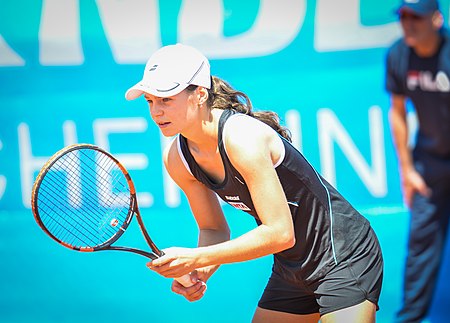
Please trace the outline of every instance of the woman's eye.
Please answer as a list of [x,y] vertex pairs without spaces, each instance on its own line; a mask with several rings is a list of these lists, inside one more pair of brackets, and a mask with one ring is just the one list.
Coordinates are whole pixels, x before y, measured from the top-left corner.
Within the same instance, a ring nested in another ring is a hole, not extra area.
[[166,103],[170,101],[172,100],[169,98],[162,98],[162,100],[165,104]]

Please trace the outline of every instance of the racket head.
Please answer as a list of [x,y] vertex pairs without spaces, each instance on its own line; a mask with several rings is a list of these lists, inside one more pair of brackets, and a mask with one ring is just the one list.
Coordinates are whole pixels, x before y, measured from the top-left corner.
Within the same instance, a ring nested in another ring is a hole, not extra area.
[[33,185],[31,201],[33,215],[38,224],[53,240],[70,249],[81,251],[94,251],[110,249],[110,245],[116,241],[125,231],[133,217],[134,211],[137,207],[135,188],[130,176],[124,166],[112,155],[99,147],[89,144],[75,144],[64,148],[53,155],[41,169]]

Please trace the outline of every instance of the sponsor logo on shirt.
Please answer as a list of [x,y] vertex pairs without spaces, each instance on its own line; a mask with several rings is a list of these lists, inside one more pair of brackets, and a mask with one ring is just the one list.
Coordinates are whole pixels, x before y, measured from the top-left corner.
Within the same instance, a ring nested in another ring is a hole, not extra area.
[[243,203],[241,202],[228,202],[229,204],[237,209],[245,211],[251,211],[251,209]]
[[409,71],[407,77],[407,86],[409,90],[413,91],[417,89],[428,92],[450,92],[450,82],[449,78],[445,72],[441,71],[438,72],[434,78],[433,75],[430,71]]
[[240,198],[237,194],[237,196],[230,196],[226,195],[225,197],[227,200],[236,201],[240,200]]

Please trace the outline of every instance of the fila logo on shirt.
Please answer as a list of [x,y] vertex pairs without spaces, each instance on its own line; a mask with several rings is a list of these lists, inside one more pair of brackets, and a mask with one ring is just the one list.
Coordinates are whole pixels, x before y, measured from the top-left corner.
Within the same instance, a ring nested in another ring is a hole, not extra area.
[[[237,196],[230,196],[226,195],[225,197],[228,203],[229,204],[237,209],[245,211],[251,211],[251,209],[243,203],[241,202],[237,202],[240,198],[237,194]],[[233,201],[237,201],[235,202],[231,202]]]
[[418,88],[423,91],[430,92],[450,92],[450,81],[448,77],[444,71],[439,71],[434,79],[431,71],[408,71],[407,80],[407,86],[409,90],[413,91]]

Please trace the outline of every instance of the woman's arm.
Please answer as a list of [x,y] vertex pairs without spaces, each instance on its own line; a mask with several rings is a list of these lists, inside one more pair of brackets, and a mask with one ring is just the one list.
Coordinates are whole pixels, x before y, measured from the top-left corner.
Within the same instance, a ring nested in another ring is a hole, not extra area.
[[282,154],[283,144],[277,133],[268,126],[252,118],[243,116],[229,119],[224,130],[225,144],[228,156],[233,165],[243,177],[249,189],[255,209],[262,224],[256,228],[232,240],[217,246],[213,249],[206,249],[202,251],[208,261],[214,262],[227,263],[244,261],[276,253],[292,247],[295,242],[294,230],[291,213],[283,190],[274,166]]
[[[177,147],[177,142],[175,139],[164,153],[164,164],[170,176],[183,191],[187,198],[192,212],[199,228],[198,246],[202,247],[217,244],[226,241],[230,239],[230,231],[218,199],[217,195],[197,180],[186,168],[179,155]],[[205,264],[199,277],[202,281],[206,281],[218,268],[220,264]],[[170,249],[167,254],[171,254]],[[200,268],[198,266],[192,269]]]

